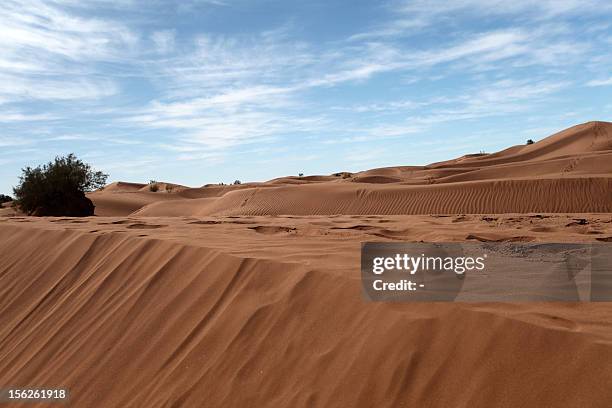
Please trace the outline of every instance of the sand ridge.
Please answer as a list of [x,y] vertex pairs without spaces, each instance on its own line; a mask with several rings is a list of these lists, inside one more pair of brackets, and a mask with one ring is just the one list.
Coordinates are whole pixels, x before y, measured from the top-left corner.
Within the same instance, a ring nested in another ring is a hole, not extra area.
[[532,214],[478,215],[461,214],[452,216],[118,217],[60,218],[0,217],[0,250],[4,260],[0,276],[0,383],[69,387],[73,406],[143,407],[188,406],[314,406],[472,406],[604,406],[612,396],[607,385],[612,381],[612,322],[609,304],[536,303],[516,304],[386,304],[365,302],[360,295],[359,260],[361,241],[417,241],[510,240],[594,242],[612,238],[612,217],[599,214]]
[[89,195],[96,206],[96,215],[181,216],[311,215],[352,214],[356,215],[375,214],[387,215],[418,214],[559,212],[612,212],[612,124],[605,122],[589,122],[560,132],[530,145],[514,146],[496,153],[467,155],[459,158],[426,166],[402,166],[369,170],[353,174],[344,172],[326,176],[282,177],[267,182],[225,186],[210,185],[198,188],[178,187],[170,191],[150,192],[145,185],[119,183]]

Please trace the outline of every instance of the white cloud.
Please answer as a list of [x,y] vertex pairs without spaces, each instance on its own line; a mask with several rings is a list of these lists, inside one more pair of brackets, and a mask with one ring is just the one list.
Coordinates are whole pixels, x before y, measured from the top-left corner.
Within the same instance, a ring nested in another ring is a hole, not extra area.
[[0,98],[5,100],[44,99],[87,99],[103,97],[117,93],[117,86],[109,78],[99,79],[92,75],[95,70],[95,64],[101,62],[121,63],[125,55],[122,51],[133,46],[137,40],[135,35],[122,24],[93,18],[85,18],[77,16],[63,9],[61,1],[53,1],[25,0],[21,1],[5,0],[0,8]]
[[35,0],[18,1],[6,0],[0,9],[0,19],[3,23],[0,29],[0,44],[2,48],[2,53],[30,60],[40,64],[45,62],[37,59],[42,56],[53,57],[63,57],[75,61],[90,60],[106,60],[119,57],[118,50],[127,44],[133,44],[136,40],[135,35],[123,25],[116,22],[100,20],[93,18],[81,18],[53,6],[51,2],[46,2]]
[[527,49],[520,45],[526,41],[527,36],[519,30],[501,30],[478,35],[460,44],[444,49],[438,51],[426,52],[416,56],[416,58],[420,65],[433,65],[448,62],[475,55],[481,55],[481,61],[486,62],[495,61],[524,53]]
[[50,120],[57,119],[57,117],[53,115],[49,114],[31,114],[25,113],[18,111],[5,111],[0,113],[0,123],[15,122],[23,122],[42,121],[46,121]]
[[348,41],[380,40],[384,38],[401,36],[409,34],[413,34],[428,26],[430,24],[426,19],[414,17],[416,18],[401,18],[390,22],[381,27],[368,31],[362,32],[349,36]]
[[612,86],[612,77],[606,79],[592,80],[588,82],[587,83],[586,85],[590,87],[608,86]]
[[547,21],[553,21],[557,22],[562,18],[575,16],[600,15],[612,11],[612,4],[604,0],[543,0],[535,2],[531,0],[448,0],[444,1],[426,0],[398,0],[389,2],[388,6],[392,14],[393,18],[381,25],[377,25],[368,30],[349,37],[349,41],[360,40],[370,40],[396,38],[414,35],[421,33],[425,30],[454,25],[459,21],[479,18],[498,17],[515,18],[523,22],[541,23]]
[[48,100],[96,99],[113,95],[117,93],[119,89],[115,82],[103,79],[96,81],[92,81],[82,78],[71,81],[65,78],[51,77],[43,75],[29,76],[20,76],[13,74],[4,74],[0,73],[0,95],[15,101],[27,99]]
[[291,88],[280,88],[265,86],[255,86],[251,87],[225,90],[221,93],[207,97],[193,98],[177,102],[166,103],[155,101],[145,110],[146,114],[154,114],[166,117],[189,116],[198,115],[206,112],[212,110],[226,111],[239,109],[248,106],[276,107],[284,100],[287,94],[291,92]]
[[305,69],[317,62],[316,56],[311,54],[305,45],[298,43],[273,40],[264,32],[261,36],[247,37],[230,37],[200,35],[195,39],[193,49],[159,64],[154,64],[151,68],[155,70],[158,82],[163,84],[166,91],[166,96],[174,98],[183,98],[207,96],[213,93],[223,93],[229,88],[244,88],[270,85],[272,83],[280,83],[284,86],[299,77]]
[[462,12],[469,12],[480,15],[511,15],[515,14],[528,15],[538,19],[547,18],[552,18],[557,16],[575,12],[599,12],[610,9],[610,5],[602,0],[540,0],[536,2],[529,0],[516,0],[512,1],[502,0],[448,0],[443,2],[427,0],[404,0],[396,10],[406,13],[420,13],[432,15],[437,15]]

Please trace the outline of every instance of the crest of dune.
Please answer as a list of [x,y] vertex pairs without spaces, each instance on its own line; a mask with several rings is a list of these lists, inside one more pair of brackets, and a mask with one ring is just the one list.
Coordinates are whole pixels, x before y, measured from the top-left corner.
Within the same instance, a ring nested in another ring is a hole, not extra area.
[[247,183],[235,186],[210,186],[199,188],[177,188],[168,194],[151,194],[145,185],[116,183],[101,191],[90,195],[98,215],[135,215],[139,216],[288,215],[376,214],[385,215],[418,214],[543,212],[612,212],[612,124],[607,122],[590,122],[570,128],[529,145],[514,146],[496,153],[471,155],[426,166],[401,166],[369,170],[353,174],[343,173],[327,176],[287,177],[260,183]]

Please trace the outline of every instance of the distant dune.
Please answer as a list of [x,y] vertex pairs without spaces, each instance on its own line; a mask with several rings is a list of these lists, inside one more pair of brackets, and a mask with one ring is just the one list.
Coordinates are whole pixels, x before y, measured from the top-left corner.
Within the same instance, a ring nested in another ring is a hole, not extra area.
[[425,166],[403,166],[368,170],[354,174],[344,173],[328,176],[284,177],[261,183],[250,183],[233,186],[209,186],[198,188],[177,187],[168,192],[164,188],[155,193],[148,191],[146,184],[114,183],[100,192],[90,194],[99,215],[178,216],[243,215],[292,215],[375,214],[388,215],[411,214],[555,212],[612,212],[612,122],[589,122],[560,132],[530,145],[514,146],[493,154],[475,154]]

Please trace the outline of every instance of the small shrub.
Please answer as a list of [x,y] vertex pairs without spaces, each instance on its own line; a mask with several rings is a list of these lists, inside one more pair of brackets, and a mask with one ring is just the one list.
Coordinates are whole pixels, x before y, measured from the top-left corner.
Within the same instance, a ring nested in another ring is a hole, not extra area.
[[15,200],[15,206],[28,215],[47,216],[89,216],[94,214],[94,205],[84,194],[101,187],[106,183],[107,175],[99,171],[94,171],[91,166],[81,161],[73,153],[63,157],[56,157],[54,161],[35,168],[27,167],[23,169],[18,186],[14,188]]
[[153,192],[157,192],[159,190],[159,186],[156,180],[150,180],[149,185],[149,191]]
[[534,140],[530,139],[528,139],[526,143],[528,145],[534,144],[535,143]]
[[299,173],[298,175],[299,177],[303,177],[305,175],[303,173]]
[[334,173],[333,176],[338,177],[342,177],[342,179],[346,179],[352,177],[352,174],[349,172],[337,172],[339,173]]
[[241,183],[241,181],[239,180],[235,180],[233,184],[236,185],[240,185]]
[[12,197],[8,196],[9,195],[0,194],[0,205],[5,203],[13,201]]

